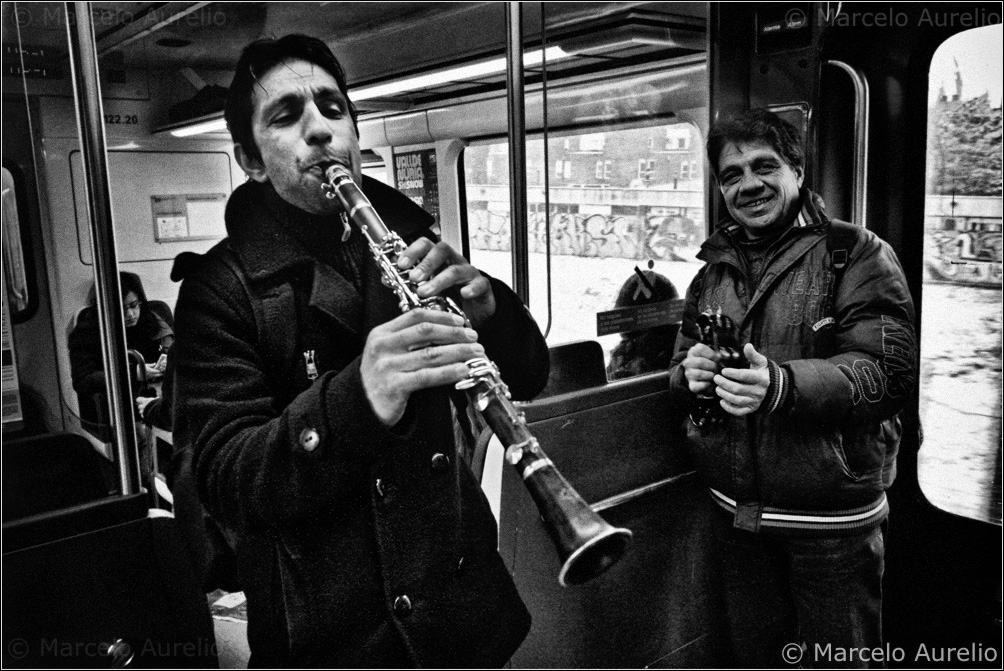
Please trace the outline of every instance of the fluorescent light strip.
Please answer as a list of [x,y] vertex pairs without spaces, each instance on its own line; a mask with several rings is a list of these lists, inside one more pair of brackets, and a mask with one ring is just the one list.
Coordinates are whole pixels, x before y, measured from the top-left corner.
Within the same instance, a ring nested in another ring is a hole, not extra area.
[[[472,79],[505,71],[506,67],[506,59],[501,57],[487,61],[458,67],[405,79],[395,82],[350,90],[350,100],[358,101],[436,86],[448,82]],[[555,46],[546,50],[547,61],[552,62],[573,56],[565,52],[559,47]],[[538,50],[526,54],[524,58],[524,66],[536,66],[542,63],[542,52]]]
[[[409,78],[394,82],[350,90],[349,96],[352,101],[366,100],[436,86],[444,83],[472,79],[502,72],[506,70],[506,59],[501,57],[484,62],[461,66],[441,71]],[[220,118],[201,122],[170,131],[172,136],[183,137],[226,130],[225,119]],[[542,53],[546,53],[547,61],[552,62],[573,56],[563,51],[560,47],[554,46],[543,52],[539,50],[525,54],[524,65],[531,67],[540,65],[542,61]]]
[[170,131],[171,135],[177,137],[186,137],[200,134],[224,131],[227,129],[226,122],[224,118],[219,118],[202,122]]

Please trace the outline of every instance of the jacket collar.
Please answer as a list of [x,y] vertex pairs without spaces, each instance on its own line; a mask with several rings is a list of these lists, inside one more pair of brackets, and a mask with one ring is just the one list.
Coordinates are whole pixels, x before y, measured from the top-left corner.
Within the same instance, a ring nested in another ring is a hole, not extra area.
[[[757,304],[766,296],[774,282],[789,268],[824,239],[829,227],[829,220],[825,214],[825,205],[819,196],[807,189],[802,189],[802,206],[794,222],[786,231],[782,232],[774,253],[757,286],[752,288],[752,294],[746,307],[746,313],[741,322],[744,328]],[[743,271],[744,266],[735,242],[737,236],[744,235],[739,224],[728,218],[721,222],[718,231],[702,245],[698,258],[708,263],[728,263]]]
[[[257,282],[306,264],[314,264],[314,258],[277,220],[283,217],[293,217],[341,231],[342,223],[337,215],[327,216],[311,215],[281,200],[270,185],[248,181],[234,191],[227,203],[225,219],[231,247],[242,260],[250,281]],[[433,225],[434,218],[403,194],[378,181],[363,175],[362,189],[388,227],[407,240]],[[355,228],[352,235],[361,235]]]
[[[703,243],[696,258],[706,262],[730,261],[735,265],[740,266],[735,245],[735,237],[744,235],[741,225],[727,215],[718,222],[715,233]],[[821,196],[804,187],[800,193],[802,205],[794,222],[781,236],[788,239],[784,246],[788,245],[793,238],[802,237],[804,233],[811,232],[822,235],[828,227],[830,221],[825,213],[825,204]],[[815,240],[815,235],[809,237]]]

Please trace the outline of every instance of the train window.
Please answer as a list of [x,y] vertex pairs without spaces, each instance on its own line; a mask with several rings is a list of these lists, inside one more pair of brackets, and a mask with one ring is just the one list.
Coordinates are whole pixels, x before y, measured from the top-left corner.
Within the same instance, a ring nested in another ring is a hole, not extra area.
[[363,174],[386,184],[393,186],[392,178],[382,157],[375,152],[365,149],[362,153],[362,170]]
[[12,324],[20,324],[32,318],[38,309],[40,299],[35,270],[34,251],[30,229],[31,217],[27,199],[28,191],[24,173],[19,163],[4,157],[2,171],[3,187],[3,261],[6,286],[5,297],[8,302],[9,316]]
[[1001,523],[1002,262],[1001,114],[1002,26],[996,25],[960,33],[943,43],[934,56],[930,72],[925,220],[920,409],[925,438],[919,456],[919,481],[926,496],[938,507],[959,515]]
[[[552,346],[577,340],[598,339],[602,345],[608,361],[623,337],[615,332],[598,337],[598,313],[659,298],[671,283],[681,297],[701,265],[695,256],[706,235],[702,143],[699,130],[688,122],[665,125],[610,129],[549,138],[546,164],[543,138],[527,140],[527,168],[529,223],[530,308]],[[471,263],[508,284],[512,281],[508,160],[505,142],[484,142],[466,147],[464,156]],[[622,293],[628,281],[638,277],[637,268],[649,281],[638,290],[638,279]],[[544,172],[549,172],[548,200],[545,211]],[[664,350],[673,347],[669,334]],[[609,377],[622,377],[610,368]]]
[[[8,288],[6,257],[4,263],[4,275],[1,279],[3,284],[2,308],[2,427],[4,432],[22,430],[24,417],[19,379],[18,374],[16,350],[13,339],[13,332],[10,317],[10,309],[14,307]],[[4,169],[4,178],[8,173]]]
[[2,168],[2,210],[3,260],[4,280],[6,288],[5,302],[14,317],[28,310],[30,302],[28,282],[28,275],[26,271],[26,259],[22,242],[22,231],[18,203],[19,196],[12,172],[6,166]]

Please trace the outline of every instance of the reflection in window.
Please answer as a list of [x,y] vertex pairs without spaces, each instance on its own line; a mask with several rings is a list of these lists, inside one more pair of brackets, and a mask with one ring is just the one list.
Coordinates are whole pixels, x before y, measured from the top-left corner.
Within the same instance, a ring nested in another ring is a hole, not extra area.
[[1001,140],[1001,25],[968,31],[950,38],[936,51],[930,71],[925,219],[920,409],[925,439],[919,455],[919,479],[924,493],[937,507],[972,518],[1001,522],[1002,239]]
[[[543,141],[538,139],[527,142],[530,269],[530,309],[544,331],[549,322],[548,345],[598,338],[608,356],[622,338],[615,334],[597,338],[597,313],[612,310],[625,283],[636,277],[635,268],[647,271],[652,260],[652,272],[674,285],[681,297],[701,264],[694,256],[705,236],[704,185],[699,181],[703,142],[695,126],[681,123],[574,136],[549,139],[548,161],[563,178],[551,181],[549,195],[550,216],[545,219],[543,182],[539,179],[544,163]],[[512,285],[508,174],[503,170],[489,170],[489,161],[503,152],[497,144],[469,145],[464,154],[471,261],[478,268]],[[551,316],[547,309],[547,250],[550,254]],[[686,184],[680,178],[683,163],[690,178]],[[674,151],[666,151],[667,137],[673,137]],[[641,292],[628,291],[632,297],[650,291],[644,286]],[[585,146],[604,154],[584,153]],[[687,150],[677,150],[682,137]]]
[[11,312],[16,314],[27,309],[29,304],[28,287],[24,256],[21,240],[21,234],[14,180],[9,170],[2,168],[2,217],[3,259],[4,278]]

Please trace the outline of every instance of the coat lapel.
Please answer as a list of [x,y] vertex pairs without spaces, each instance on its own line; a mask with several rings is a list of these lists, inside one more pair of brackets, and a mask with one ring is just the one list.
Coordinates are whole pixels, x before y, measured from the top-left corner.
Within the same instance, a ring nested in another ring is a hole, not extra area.
[[361,324],[363,309],[363,299],[356,291],[353,285],[338,273],[325,264],[315,263],[312,286],[308,306],[321,312],[356,337],[360,335],[355,325]]
[[[265,191],[269,187],[253,182],[247,182],[235,191],[228,203],[226,219],[232,247],[241,259],[252,284],[266,285],[291,272],[309,272],[308,268],[313,267],[313,280],[309,304],[331,319],[338,326],[358,337],[364,337],[373,327],[386,322],[400,314],[397,297],[390,288],[384,285],[377,264],[366,258],[361,297],[352,283],[327,265],[316,261],[268,214],[268,208],[263,206],[272,195]],[[364,177],[362,187],[386,224],[408,243],[427,233],[435,219],[405,196],[375,180]],[[363,235],[356,228],[352,235]],[[362,326],[362,333],[353,324]]]

